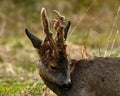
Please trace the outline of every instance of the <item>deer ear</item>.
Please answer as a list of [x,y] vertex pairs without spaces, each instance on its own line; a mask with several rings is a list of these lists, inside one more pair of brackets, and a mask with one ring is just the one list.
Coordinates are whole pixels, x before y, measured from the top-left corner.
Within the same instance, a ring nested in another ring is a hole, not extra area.
[[34,48],[39,49],[42,42],[42,40],[41,40],[34,35],[27,30],[29,29],[25,29],[25,32],[28,37],[31,41],[34,47]]
[[64,38],[66,42],[68,32],[70,27],[71,23],[72,22],[68,21],[65,27],[64,32]]

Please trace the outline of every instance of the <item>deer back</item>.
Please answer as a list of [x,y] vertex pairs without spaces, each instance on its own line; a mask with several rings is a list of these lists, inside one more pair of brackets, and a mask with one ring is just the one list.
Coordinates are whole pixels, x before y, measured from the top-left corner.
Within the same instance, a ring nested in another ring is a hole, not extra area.
[[88,59],[76,61],[72,62],[74,63],[74,70],[71,75],[72,83],[72,87],[68,92],[67,91],[65,96],[120,96],[120,58],[106,58],[99,57],[92,59]]

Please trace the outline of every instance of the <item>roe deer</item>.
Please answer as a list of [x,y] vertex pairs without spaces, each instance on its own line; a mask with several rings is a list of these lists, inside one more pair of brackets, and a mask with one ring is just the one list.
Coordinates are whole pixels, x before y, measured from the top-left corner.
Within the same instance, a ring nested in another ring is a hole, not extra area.
[[88,59],[80,60],[68,60],[66,52],[66,47],[65,42],[67,38],[67,36],[68,30],[70,26],[70,22],[69,20],[65,26],[64,18],[56,11],[58,18],[55,22],[54,26],[56,31],[57,31],[57,35],[55,39],[52,36],[52,34],[49,29],[48,18],[47,20],[46,10],[43,8],[41,11],[42,20],[45,34],[46,34],[46,37],[44,41],[41,40],[31,33],[26,29],[25,30],[26,33],[33,45],[37,50],[38,53],[40,57],[39,66],[39,73],[41,77],[47,86],[48,87],[55,93],[59,96],[120,96],[120,58],[104,58],[100,57]]

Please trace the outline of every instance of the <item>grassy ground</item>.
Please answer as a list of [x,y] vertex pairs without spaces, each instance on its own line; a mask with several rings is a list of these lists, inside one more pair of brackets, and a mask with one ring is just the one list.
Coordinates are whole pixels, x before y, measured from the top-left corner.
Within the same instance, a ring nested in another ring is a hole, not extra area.
[[[100,0],[92,0],[92,2],[89,0],[84,0],[80,2],[79,0],[70,0],[72,1],[64,0],[60,0],[54,1],[56,0],[51,0],[52,4],[49,4],[49,1],[45,0],[27,0],[23,2],[23,0],[0,0],[0,56],[0,96],[51,96],[49,95],[54,96],[52,92],[48,90],[42,81],[38,74],[37,65],[36,63],[39,58],[27,37],[25,35],[24,30],[26,27],[32,31],[40,37],[43,38],[44,36],[42,32],[42,29],[40,17],[40,10],[42,6],[45,6],[48,12],[48,15],[51,20],[55,15],[52,12],[53,9],[56,9],[60,11],[69,20],[71,20],[72,24],[70,30],[69,36],[68,37],[68,41],[74,44],[83,45],[87,45],[87,46],[95,56],[104,56],[106,50],[107,48],[106,56],[113,57],[115,57],[120,56],[120,32],[119,34],[120,28],[120,16],[119,7],[120,1],[118,0],[114,0],[104,1],[104,2]],[[52,26],[51,29],[52,31]]]

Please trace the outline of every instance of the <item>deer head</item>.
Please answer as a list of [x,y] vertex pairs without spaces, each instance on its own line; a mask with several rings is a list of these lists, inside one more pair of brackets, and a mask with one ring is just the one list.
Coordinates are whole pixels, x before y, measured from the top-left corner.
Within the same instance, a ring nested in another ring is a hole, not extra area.
[[31,41],[34,47],[37,51],[39,55],[40,59],[39,64],[39,73],[42,78],[44,81],[46,80],[52,83],[54,83],[59,86],[65,88],[70,87],[71,83],[70,74],[70,70],[68,62],[68,60],[66,52],[66,46],[65,42],[67,38],[67,36],[68,30],[70,26],[70,21],[68,21],[66,25],[64,21],[65,21],[63,16],[61,16],[59,12],[55,10],[54,11],[57,15],[57,19],[54,20],[54,27],[56,32],[56,36],[57,37],[53,38],[52,34],[49,29],[49,24],[48,19],[45,8],[42,8],[41,13],[42,21],[45,35],[46,35],[45,39],[43,41],[28,31],[28,29],[25,29],[25,32],[28,37]]

